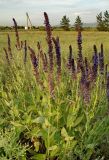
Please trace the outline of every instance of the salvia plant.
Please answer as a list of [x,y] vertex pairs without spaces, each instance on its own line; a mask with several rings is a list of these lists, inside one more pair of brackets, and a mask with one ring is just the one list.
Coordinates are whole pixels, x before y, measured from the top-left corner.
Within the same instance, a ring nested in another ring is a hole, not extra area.
[[[13,19],[14,23],[16,42],[14,49],[12,47],[11,39],[9,34],[6,48],[4,48],[4,54],[0,70],[0,106],[1,110],[0,115],[0,157],[4,160],[52,160],[94,160],[109,159],[109,152],[108,154],[109,146],[109,79],[108,64],[105,64],[105,56],[103,46],[103,44],[101,44],[99,53],[95,44],[93,47],[94,52],[91,60],[84,56],[82,49],[82,34],[80,29],[78,28],[77,42],[78,50],[76,59],[74,54],[72,45],[68,46],[68,53],[67,57],[62,57],[60,38],[53,36],[52,31],[47,13],[44,13],[46,34],[47,50],[45,54],[42,43],[39,40],[34,47],[31,47],[28,41],[20,41],[20,38],[17,27],[17,23],[15,19]],[[103,145],[104,147],[107,152],[103,151]]]

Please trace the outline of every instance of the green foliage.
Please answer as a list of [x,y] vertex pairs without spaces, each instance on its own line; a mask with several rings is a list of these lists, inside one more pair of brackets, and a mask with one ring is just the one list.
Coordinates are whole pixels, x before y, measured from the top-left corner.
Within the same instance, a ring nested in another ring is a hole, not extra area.
[[109,31],[109,14],[107,10],[104,12],[104,18],[105,30],[108,31]]
[[1,159],[5,160],[4,159],[8,160],[9,158],[9,160],[14,159],[19,159],[26,160],[26,146],[21,146],[21,144],[19,142],[19,135],[21,131],[20,130],[20,129],[13,127],[10,128],[12,129],[6,129],[5,131],[1,131],[0,136],[0,155]]
[[109,14],[107,10],[104,12],[104,17],[101,11],[100,13],[99,13],[96,18],[97,18],[97,29],[100,31],[109,31]]
[[45,27],[43,26],[39,26],[38,29],[40,31],[45,31]]
[[63,29],[64,27],[64,30],[69,30],[70,25],[70,21],[68,17],[66,15],[64,16],[63,16],[61,21],[60,24]]
[[[106,145],[108,150],[109,119],[108,112],[108,102],[107,104],[105,85],[103,85],[102,80],[104,80],[104,76],[99,74],[98,78],[94,85],[91,95],[91,102],[86,106],[83,101],[82,96],[79,91],[79,87],[80,75],[78,75],[77,80],[72,79],[72,77],[65,66],[64,59],[62,62],[62,79],[59,85],[56,81],[55,94],[54,98],[50,98],[48,86],[48,77],[47,73],[43,72],[41,64],[39,67],[41,79],[44,81],[44,89],[40,87],[40,86],[35,80],[31,63],[30,61],[29,52],[28,53],[27,63],[25,65],[23,62],[23,51],[18,51],[13,46],[13,59],[9,60],[11,61],[10,67],[6,60],[4,54],[1,58],[0,73],[0,154],[1,160],[9,159],[24,160],[44,160],[48,159],[52,160],[56,159],[63,160],[77,160],[102,159],[103,156],[107,160],[109,156],[104,150]],[[56,80],[56,75],[54,72],[54,77]],[[63,32],[59,34],[63,34]]]
[[74,26],[76,31],[77,30],[78,30],[79,27],[82,31],[83,29],[83,24],[81,20],[81,17],[79,16],[77,16],[75,22]]
[[0,31],[12,30],[12,28],[8,26],[0,26]]

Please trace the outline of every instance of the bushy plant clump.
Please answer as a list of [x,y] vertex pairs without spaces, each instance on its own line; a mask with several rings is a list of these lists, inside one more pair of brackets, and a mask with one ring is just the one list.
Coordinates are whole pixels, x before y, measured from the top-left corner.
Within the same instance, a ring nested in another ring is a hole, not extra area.
[[67,58],[62,56],[61,50],[61,46],[59,37],[53,37],[52,32],[47,13],[44,13],[45,21],[45,28],[48,36],[46,37],[48,49],[47,53],[44,54],[43,47],[39,41],[33,49],[26,40],[21,42],[18,30],[16,20],[13,19],[15,28],[16,42],[14,51],[11,47],[11,39],[9,34],[8,36],[7,47],[4,48],[4,56],[2,58],[0,68],[0,123],[0,155],[1,159],[20,160],[74,160],[109,159],[109,155],[108,151],[109,147],[108,141],[109,127],[109,81],[108,64],[105,64],[104,59],[103,43],[100,47],[100,52],[94,44],[94,50],[91,61],[86,57],[83,56],[82,49],[82,36],[81,31],[78,26],[77,46],[78,44],[78,54],[77,58],[74,58],[72,46],[69,46],[69,54]]

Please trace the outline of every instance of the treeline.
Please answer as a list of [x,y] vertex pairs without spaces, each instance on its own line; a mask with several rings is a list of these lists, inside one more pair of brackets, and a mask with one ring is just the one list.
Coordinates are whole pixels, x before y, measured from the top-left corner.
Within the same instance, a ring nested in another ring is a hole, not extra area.
[[[103,13],[101,12],[96,16],[97,24],[96,29],[99,31],[109,31],[109,12],[107,10]],[[68,16],[67,18],[66,14],[64,17],[63,15],[61,22],[60,23],[61,27],[65,30],[70,30],[70,20]],[[78,28],[79,27],[82,31],[84,29],[83,24],[83,23],[80,16],[77,16],[75,22],[73,26],[75,29],[76,31]]]
[[[2,31],[3,30],[14,30],[14,27],[12,26],[0,26],[0,30]],[[25,27],[26,26],[17,26],[19,27],[17,28],[22,30],[23,29],[24,31]],[[38,27],[34,26],[31,27],[34,29],[38,29]]]
[[[96,17],[96,26],[94,27],[84,27],[84,24],[80,16],[77,16],[73,25],[70,24],[70,21],[69,16],[68,18],[65,14],[62,18],[60,22],[60,26],[58,26],[52,27],[52,30],[65,30],[67,31],[72,30],[70,31],[78,30],[78,26],[81,30],[92,30],[105,31],[109,31],[109,13],[107,10],[104,12],[100,12]],[[4,31],[8,30],[12,30],[13,32],[14,27],[12,26],[13,27],[5,26],[0,26],[0,29],[1,31],[6,30]],[[32,29],[35,30],[44,31],[45,29],[45,27],[43,26],[32,26]],[[20,30],[24,30],[25,28],[25,26],[18,26],[19,31]]]

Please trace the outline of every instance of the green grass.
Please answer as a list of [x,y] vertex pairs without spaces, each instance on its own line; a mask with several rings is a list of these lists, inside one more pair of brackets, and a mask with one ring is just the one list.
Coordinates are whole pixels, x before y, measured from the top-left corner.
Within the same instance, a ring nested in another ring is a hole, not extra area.
[[[93,51],[93,45],[96,44],[99,51],[100,45],[102,42],[104,45],[104,51],[106,59],[106,62],[109,58],[109,32],[85,32],[85,30],[82,34],[83,38],[83,54],[88,57],[91,58]],[[61,48],[63,57],[68,55],[68,48],[70,44],[72,45],[73,49],[74,55],[77,56],[77,41],[76,43],[77,36],[77,32],[72,32],[66,31],[68,32],[62,31],[54,31],[53,34],[53,36],[59,36],[60,38]],[[47,52],[46,37],[46,32],[42,31],[41,32],[39,31],[34,32],[26,31],[28,32],[24,31],[26,32],[20,32],[20,36],[21,40],[27,40],[29,45],[30,45],[34,48],[36,48],[37,42],[37,41],[41,41],[44,51]],[[7,33],[1,32],[0,35],[0,49],[3,53],[2,48],[5,47],[7,44]],[[12,40],[12,44],[15,44],[15,34],[11,32],[9,33],[10,35]]]
[[[39,67],[39,81],[37,82],[34,75],[33,66],[30,59],[30,51],[28,51],[27,62],[25,65],[23,61],[23,50],[19,51],[15,48],[15,34],[11,32],[10,33],[12,48],[13,59],[10,59],[10,65],[7,63],[3,47],[7,47],[7,33],[1,33],[0,40],[0,91],[0,152],[1,160],[52,160],[94,160],[109,159],[109,111],[106,92],[106,80],[105,75],[101,75],[99,71],[96,81],[90,81],[90,88],[85,92],[90,94],[90,101],[86,104],[83,96],[85,87],[80,85],[81,73],[77,73],[77,79],[73,79],[72,74],[68,69],[66,63],[69,53],[69,45],[72,45],[75,59],[76,59],[78,53],[77,42],[77,32],[71,32],[55,31],[52,36],[59,36],[60,40],[62,59],[62,71],[61,82],[57,81],[56,64],[55,64],[53,76],[54,88],[54,95],[52,98],[49,91],[49,73],[43,70],[42,60],[40,60]],[[91,62],[93,51],[93,45],[96,44],[100,52],[100,44],[103,43],[104,45],[105,63],[109,62],[109,44],[108,46],[109,38],[109,32],[83,32],[83,55],[88,57]],[[46,32],[38,32],[20,32],[20,40],[27,40],[28,45],[34,49],[38,54],[37,45],[37,41],[41,41],[42,47],[45,53],[47,52]],[[40,80],[43,84],[44,88],[40,84]],[[65,58],[66,62],[63,62],[63,58]],[[53,50],[54,54],[55,56],[55,50]]]

